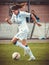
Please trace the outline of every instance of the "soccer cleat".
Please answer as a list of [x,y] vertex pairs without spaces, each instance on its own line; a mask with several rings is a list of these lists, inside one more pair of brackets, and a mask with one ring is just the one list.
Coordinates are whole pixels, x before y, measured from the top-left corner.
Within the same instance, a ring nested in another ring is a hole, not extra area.
[[32,61],[35,60],[35,56],[34,58],[32,57],[28,59],[28,61]]

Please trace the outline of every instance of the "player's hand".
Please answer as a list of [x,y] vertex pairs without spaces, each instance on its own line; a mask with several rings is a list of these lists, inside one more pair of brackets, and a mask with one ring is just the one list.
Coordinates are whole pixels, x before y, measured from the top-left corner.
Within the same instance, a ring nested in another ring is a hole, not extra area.
[[9,19],[10,18],[5,18],[5,22],[7,22]]
[[40,27],[41,25],[42,27],[42,25],[38,23],[37,25]]
[[10,18],[5,18],[5,22],[6,22],[11,25],[12,24],[10,20]]

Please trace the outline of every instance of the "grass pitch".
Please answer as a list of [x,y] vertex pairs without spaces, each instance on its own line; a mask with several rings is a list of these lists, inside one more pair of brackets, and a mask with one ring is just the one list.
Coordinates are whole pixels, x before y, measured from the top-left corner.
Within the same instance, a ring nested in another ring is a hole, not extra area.
[[[24,52],[23,49],[12,44],[0,44],[0,65],[49,65],[49,43],[39,43],[41,44],[37,43],[28,43],[28,44],[30,47],[33,53],[36,58],[36,60],[34,61],[30,61],[30,62],[26,60],[30,57],[28,56],[24,56]],[[21,56],[20,60],[13,60],[12,57],[12,53],[15,52],[19,52]]]

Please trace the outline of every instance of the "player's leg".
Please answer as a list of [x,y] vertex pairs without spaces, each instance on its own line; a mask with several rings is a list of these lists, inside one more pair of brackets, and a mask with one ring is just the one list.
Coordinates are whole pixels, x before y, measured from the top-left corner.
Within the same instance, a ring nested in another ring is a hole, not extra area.
[[27,60],[32,61],[30,60],[35,60],[35,57],[32,52],[29,46],[27,46],[27,54],[31,57]]
[[26,49],[24,45],[21,43],[20,43],[18,38],[14,37],[11,41],[14,45],[18,46],[24,49]]
[[15,45],[18,40],[18,38],[14,37],[12,37],[14,38],[10,41]]
[[22,40],[22,44],[25,45],[26,49],[24,49],[24,54],[25,52],[24,56],[25,55],[27,54],[31,57],[27,60],[31,61],[29,60],[35,60],[35,58],[29,46],[27,45],[26,40]]
[[[20,42],[26,47],[27,45],[27,43],[25,39],[24,39]],[[27,52],[24,48],[24,56],[28,55],[27,54]]]

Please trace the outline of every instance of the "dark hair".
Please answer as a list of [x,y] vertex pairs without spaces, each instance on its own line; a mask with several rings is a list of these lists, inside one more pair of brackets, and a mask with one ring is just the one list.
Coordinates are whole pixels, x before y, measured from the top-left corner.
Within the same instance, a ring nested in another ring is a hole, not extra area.
[[11,7],[11,10],[17,10],[23,7],[19,5],[15,5]]

